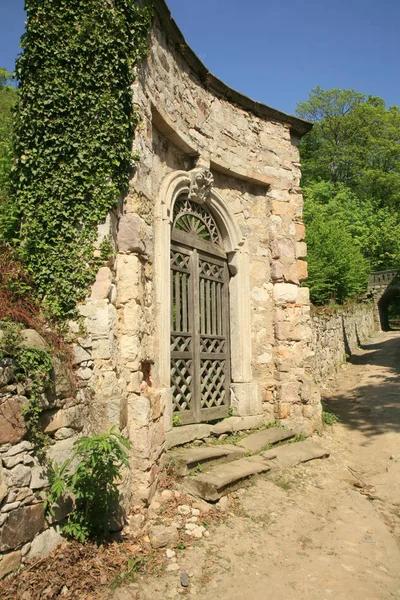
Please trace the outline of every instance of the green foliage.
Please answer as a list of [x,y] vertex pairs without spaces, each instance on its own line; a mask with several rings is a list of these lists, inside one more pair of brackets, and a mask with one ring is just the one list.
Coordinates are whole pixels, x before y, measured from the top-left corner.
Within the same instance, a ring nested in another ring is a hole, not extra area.
[[143,556],[139,556],[134,558],[128,557],[126,568],[119,573],[113,580],[110,586],[113,591],[119,587],[123,585],[127,585],[136,581],[136,575],[138,571],[143,565],[147,560],[147,558]]
[[366,235],[365,225],[359,217],[355,200],[346,188],[336,187],[330,182],[319,182],[304,188],[305,205],[304,218],[306,226],[306,239],[308,247],[308,267],[309,277],[306,285],[310,288],[311,301],[316,304],[335,303],[342,303],[366,289],[370,267],[369,263],[362,255],[362,237]]
[[305,197],[305,220],[307,227],[309,278],[307,284],[310,288],[312,301],[319,304],[335,301],[340,303],[364,290],[366,286],[368,270],[379,270],[398,267],[400,256],[400,145],[399,140],[400,120],[400,109],[396,105],[387,109],[382,99],[361,94],[353,90],[323,90],[319,87],[312,90],[308,101],[298,104],[297,114],[314,122],[313,130],[303,138],[300,147],[303,175],[302,183]]
[[[47,503],[50,507],[57,502],[65,491],[72,493],[75,499],[74,509],[69,515],[63,526],[64,533],[69,537],[83,542],[87,539],[107,534],[109,521],[115,508],[118,497],[118,483],[121,479],[121,466],[128,466],[127,451],[130,447],[130,443],[112,428],[109,433],[94,435],[90,437],[82,437],[75,442],[73,456],[59,467],[54,463],[51,468],[49,477],[50,487],[48,494]],[[72,468],[77,461],[77,467]]]
[[22,412],[30,440],[34,445],[39,459],[44,461],[45,449],[49,441],[48,436],[43,433],[40,423],[40,416],[43,410],[41,396],[45,390],[51,387],[52,383],[53,362],[49,351],[24,346],[21,331],[21,326],[12,322],[2,322],[2,336],[0,340],[0,359],[8,356],[13,358],[15,362],[15,379],[24,385],[28,401]]
[[173,417],[173,427],[178,427],[182,425],[180,417],[178,414],[175,414]]
[[54,316],[64,319],[74,314],[76,303],[84,299],[89,285],[93,280],[98,263],[93,251],[98,227],[127,188],[131,171],[131,144],[138,117],[133,108],[131,84],[134,78],[134,68],[147,52],[146,39],[151,18],[151,9],[139,7],[135,0],[86,0],[26,0],[27,27],[22,39],[23,54],[18,58],[16,73],[20,82],[19,99],[15,116],[15,162],[12,173],[12,187],[15,221],[13,230],[4,232],[9,238],[19,239],[19,253],[22,261],[34,279],[41,300]]
[[9,192],[10,174],[13,160],[12,141],[12,109],[17,99],[17,93],[14,87],[8,83],[11,81],[11,76],[4,68],[0,68],[0,240],[2,231],[9,228],[9,222],[13,220],[11,205],[9,198]]
[[335,414],[325,410],[323,410],[322,415],[322,422],[326,425],[332,426],[333,425],[339,420],[337,416]]

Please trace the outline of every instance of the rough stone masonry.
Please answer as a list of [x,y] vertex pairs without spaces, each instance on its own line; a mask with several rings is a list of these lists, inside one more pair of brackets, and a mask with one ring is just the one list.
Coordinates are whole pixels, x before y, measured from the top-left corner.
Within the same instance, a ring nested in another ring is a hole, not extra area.
[[[149,503],[163,474],[166,447],[175,443],[177,420],[171,378],[171,307],[170,252],[175,203],[189,198],[192,207],[218,230],[220,259],[229,272],[224,313],[229,322],[228,383],[230,414],[257,422],[277,420],[309,435],[320,423],[321,410],[318,392],[312,380],[310,310],[308,290],[299,286],[307,276],[305,230],[302,220],[303,201],[300,187],[299,140],[310,128],[311,124],[258,103],[227,87],[206,69],[185,42],[163,0],[155,0],[155,17],[149,39],[150,55],[138,70],[133,97],[142,117],[131,152],[140,154],[127,195],[99,229],[98,247],[107,235],[115,246],[115,256],[99,270],[88,301],[81,308],[84,326],[71,322],[79,393],[58,391],[56,401],[45,408],[45,428],[53,440],[53,457],[61,462],[77,436],[117,426],[131,441],[130,467],[121,489],[125,511],[135,502]],[[3,410],[16,414],[17,431],[4,438],[0,449],[4,471],[1,477],[0,551],[5,553],[0,564],[0,575],[12,570],[22,559],[46,553],[59,536],[57,525],[44,521],[41,488],[45,485],[18,417],[21,399],[15,386],[2,401]],[[201,422],[182,426],[182,440],[200,436]],[[13,385],[11,372],[3,365],[3,385]],[[209,376],[215,385],[218,366],[210,369]],[[182,387],[190,388],[190,376]],[[212,400],[218,406],[218,393]]]

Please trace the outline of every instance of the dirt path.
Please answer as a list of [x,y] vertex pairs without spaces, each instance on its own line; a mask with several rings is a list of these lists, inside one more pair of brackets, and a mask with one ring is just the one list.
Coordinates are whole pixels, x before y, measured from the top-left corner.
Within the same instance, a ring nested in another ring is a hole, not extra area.
[[[261,477],[229,499],[226,520],[218,526],[211,525],[209,538],[182,552],[177,553],[180,570],[149,580],[140,581],[140,600],[161,600],[188,595],[206,600],[265,600],[269,598],[303,600],[383,600],[400,597],[400,332],[378,335],[344,368],[326,396],[327,409],[339,416],[340,422],[333,427],[327,427],[319,441],[332,452],[329,459],[308,463],[269,478]],[[190,587],[185,589],[180,586],[180,571],[186,571],[190,576]],[[130,598],[128,590],[120,590],[118,598]]]

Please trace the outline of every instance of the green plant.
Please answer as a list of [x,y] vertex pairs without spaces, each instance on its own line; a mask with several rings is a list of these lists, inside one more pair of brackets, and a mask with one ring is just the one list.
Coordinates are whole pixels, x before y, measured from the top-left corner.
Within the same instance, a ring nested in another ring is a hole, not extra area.
[[110,585],[111,590],[115,591],[114,590],[121,586],[126,584],[135,582],[137,573],[141,565],[147,561],[147,558],[143,556],[138,557],[134,558],[128,557],[126,569],[122,570],[113,580]]
[[176,550],[181,551],[185,550],[186,549],[186,545],[181,539],[177,544],[175,548]]
[[205,471],[206,470],[203,464],[198,463],[195,468],[190,469],[189,474],[189,476],[195,476]]
[[40,422],[40,416],[43,409],[41,397],[45,390],[52,386],[53,359],[49,351],[26,346],[21,334],[22,325],[7,321],[2,321],[2,336],[0,340],[0,358],[11,356],[15,362],[15,379],[24,385],[27,399],[27,404],[23,407],[22,412],[30,441],[34,444],[39,459],[44,461],[44,450],[49,442],[48,436],[44,434]]
[[[118,484],[121,480],[121,468],[128,465],[127,451],[130,447],[129,441],[119,434],[113,426],[110,432],[81,438],[74,443],[72,456],[60,466],[53,462],[49,476],[50,487],[47,498],[47,506],[51,508],[54,503],[58,501],[66,490],[74,495],[74,507],[63,526],[64,533],[69,537],[83,542],[87,539],[107,534],[109,522],[115,509],[119,494],[118,489]],[[77,466],[73,467],[77,460]]]
[[322,420],[323,424],[331,426],[335,424],[339,419],[338,418],[334,413],[324,410],[322,412]]
[[177,414],[173,416],[173,427],[177,427],[181,426],[181,420],[179,415]]
[[234,408],[230,407],[228,409],[228,417],[232,417],[233,415],[233,409]]
[[17,61],[16,76],[20,83],[14,122],[14,164],[11,175],[11,192],[14,222],[13,230],[5,232],[8,241],[15,244],[21,261],[33,278],[42,305],[57,319],[64,320],[76,315],[76,304],[84,300],[99,264],[98,253],[94,252],[98,226],[127,190],[132,169],[132,139],[139,120],[138,112],[133,103],[132,86],[137,64],[147,53],[147,37],[152,15],[151,8],[133,0],[85,0],[26,0],[25,6],[27,14],[26,31],[21,40],[22,53]]

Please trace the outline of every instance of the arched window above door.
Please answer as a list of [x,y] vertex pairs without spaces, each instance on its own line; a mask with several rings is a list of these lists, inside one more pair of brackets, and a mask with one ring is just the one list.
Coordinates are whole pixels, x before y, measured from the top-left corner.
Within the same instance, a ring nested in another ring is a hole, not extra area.
[[208,209],[205,205],[201,205],[188,199],[188,196],[181,196],[175,202],[173,210],[172,228],[195,236],[203,240],[211,242],[221,246],[222,240],[216,222]]

